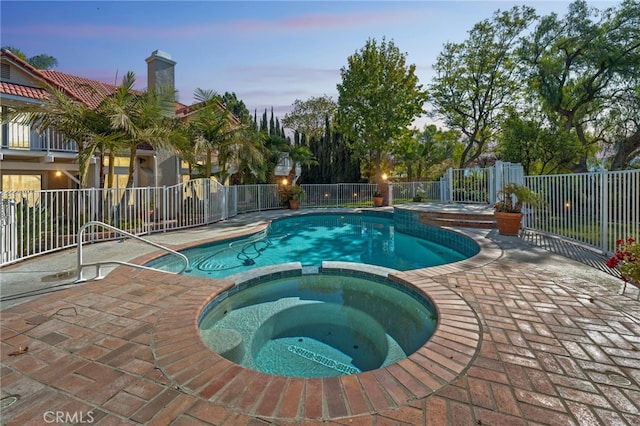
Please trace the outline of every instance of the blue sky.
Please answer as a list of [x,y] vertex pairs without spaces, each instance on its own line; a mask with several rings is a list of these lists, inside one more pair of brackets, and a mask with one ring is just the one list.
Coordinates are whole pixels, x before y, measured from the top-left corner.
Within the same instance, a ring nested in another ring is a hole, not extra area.
[[[220,93],[233,92],[245,103],[251,112],[273,107],[276,115],[283,117],[297,99],[328,95],[337,100],[336,85],[341,81],[340,68],[347,65],[347,58],[364,46],[368,38],[392,40],[416,67],[421,84],[428,85],[433,75],[431,67],[445,42],[463,42],[474,24],[493,15],[496,10],[507,10],[516,4],[529,4],[541,14],[554,12],[564,16],[569,2],[557,0],[520,2],[508,1],[197,1],[114,1],[99,2],[78,1],[1,1],[0,5],[1,45],[17,47],[29,56],[45,53],[58,59],[56,70],[111,83],[117,82],[127,71],[135,71],[140,89],[146,87],[146,58],[156,49],[168,52],[176,62],[176,86],[180,102],[190,104],[195,88],[211,89]],[[592,3],[600,9],[613,6],[618,2]]]

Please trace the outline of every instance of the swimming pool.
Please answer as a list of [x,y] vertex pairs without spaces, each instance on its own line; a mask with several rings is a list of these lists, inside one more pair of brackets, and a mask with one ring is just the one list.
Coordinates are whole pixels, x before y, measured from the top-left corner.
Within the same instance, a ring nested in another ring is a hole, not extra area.
[[[441,265],[466,259],[476,254],[478,250],[475,244],[469,245],[470,239],[456,233],[422,225],[415,225],[430,228],[430,235],[438,235],[438,242],[397,231],[394,225],[393,215],[383,216],[352,213],[331,214],[306,214],[274,220],[265,231],[244,238],[197,246],[181,251],[189,258],[190,267],[185,273],[193,276],[220,278],[261,267],[290,262],[299,262],[304,266],[320,266],[323,261],[339,261],[369,264],[403,271]],[[183,264],[171,256],[164,256],[150,262],[146,266],[172,271],[178,271]]]
[[406,286],[365,273],[347,274],[343,271],[315,274],[300,274],[282,278],[280,274],[254,281],[240,291],[223,293],[207,304],[200,314],[198,322],[201,337],[205,344],[224,357],[247,368],[277,375],[293,377],[330,377],[363,372],[387,366],[407,357],[423,345],[433,334],[437,322],[435,310],[431,302]]

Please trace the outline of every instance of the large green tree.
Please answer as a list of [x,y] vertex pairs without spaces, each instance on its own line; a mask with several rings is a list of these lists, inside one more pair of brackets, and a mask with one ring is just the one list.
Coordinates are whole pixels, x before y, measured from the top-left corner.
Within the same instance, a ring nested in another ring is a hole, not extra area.
[[28,63],[35,68],[40,69],[51,69],[57,66],[58,62],[56,58],[50,55],[46,54],[39,54],[31,57],[27,57],[27,55],[19,49],[12,46],[5,46],[1,49],[5,49],[10,51],[17,56]]
[[[407,177],[408,181],[421,180],[427,177],[434,179],[441,174],[447,166],[452,167],[451,161],[458,136],[455,132],[439,130],[435,125],[425,125],[422,130],[414,129],[407,129],[404,135],[398,139],[398,143],[394,148],[394,171],[404,173]],[[438,176],[430,176],[429,170],[438,165],[443,165],[436,174]]]
[[325,95],[321,97],[312,97],[306,100],[295,99],[292,112],[285,114],[282,122],[284,127],[305,135],[308,141],[313,139],[318,140],[323,136],[325,129],[325,119],[328,117],[331,123],[337,110],[337,103],[329,96]]
[[429,88],[430,102],[433,106],[432,115],[442,120],[449,129],[459,131],[462,135],[465,146],[459,158],[459,168],[475,163],[489,148],[490,143],[494,141],[500,130],[501,117],[505,106],[517,102],[517,97],[521,84],[516,73],[516,64],[514,54],[518,38],[536,16],[532,8],[517,6],[508,11],[495,13],[493,19],[481,21],[470,30],[468,39],[461,43],[447,43],[437,59],[434,69],[436,74]]
[[579,156],[580,144],[574,135],[550,123],[545,119],[544,114],[529,112],[523,114],[519,111],[512,110],[503,124],[503,129],[499,137],[499,143],[496,150],[498,158],[503,161],[522,164],[525,175],[538,174],[546,174],[566,172],[565,166],[574,162]]
[[244,102],[238,98],[235,92],[225,92],[222,96],[220,100],[223,106],[237,118],[241,122],[246,124],[248,123],[252,123],[252,117]]
[[314,156],[317,160],[317,164],[302,168],[302,178],[305,183],[329,183],[358,182],[361,180],[359,156],[355,155],[343,136],[335,128],[331,123],[328,114],[325,118],[324,132],[320,138],[312,138],[308,143],[310,149]]
[[387,155],[391,153],[394,142],[411,123],[423,113],[423,106],[426,100],[426,94],[415,73],[415,64],[406,64],[406,54],[401,52],[394,42],[384,39],[379,43],[374,39],[369,39],[364,47],[349,57],[347,66],[341,69],[342,82],[336,86],[339,94],[337,118],[338,128],[351,143],[355,153],[367,162],[368,170],[373,170],[374,176],[369,176],[379,184],[382,180],[382,165]]
[[523,43],[522,56],[529,70],[527,81],[553,122],[565,130],[574,133],[581,145],[580,156],[576,162],[568,165],[574,172],[586,172],[589,168],[589,159],[606,144],[614,147],[615,151],[612,168],[623,168],[636,158],[640,149],[640,104],[638,90],[640,82],[640,4],[634,0],[625,0],[616,7],[601,11],[589,7],[586,1],[578,0],[570,4],[567,14],[563,17],[553,14],[543,17],[534,31]]

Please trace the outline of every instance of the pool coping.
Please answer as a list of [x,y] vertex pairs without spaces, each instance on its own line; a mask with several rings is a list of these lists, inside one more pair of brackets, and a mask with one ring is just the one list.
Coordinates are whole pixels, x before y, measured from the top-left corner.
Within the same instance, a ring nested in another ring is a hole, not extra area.
[[[198,323],[201,311],[216,297],[236,285],[236,279],[214,279],[180,276],[182,285],[193,286],[162,312],[152,330],[151,347],[156,367],[178,388],[184,392],[241,414],[279,421],[304,420],[314,421],[374,414],[396,409],[428,396],[460,377],[467,369],[478,354],[482,337],[482,329],[476,314],[469,304],[455,291],[434,281],[432,277],[480,267],[495,260],[502,255],[502,250],[490,240],[463,229],[443,228],[473,239],[480,247],[479,253],[469,259],[445,265],[402,272],[368,265],[345,262],[324,262],[322,267],[371,272],[375,268],[377,273],[408,286],[431,301],[438,315],[438,324],[431,338],[415,352],[403,360],[382,368],[357,374],[326,378],[299,378],[276,376],[245,368],[225,359],[207,346],[200,337]],[[216,241],[250,235],[266,228],[266,223],[246,231],[222,238],[216,238],[175,246],[180,249]],[[136,263],[145,262],[158,256],[151,254],[135,259]],[[139,273],[152,279],[153,274],[167,275],[159,272],[144,271]]]

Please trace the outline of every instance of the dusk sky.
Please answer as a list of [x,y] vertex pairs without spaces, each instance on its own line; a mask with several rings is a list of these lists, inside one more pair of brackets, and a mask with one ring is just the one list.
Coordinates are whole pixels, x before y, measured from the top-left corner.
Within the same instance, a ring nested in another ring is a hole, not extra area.
[[[305,100],[314,96],[330,95],[337,101],[336,85],[341,82],[340,68],[347,66],[347,58],[363,47],[368,38],[392,40],[401,51],[407,53],[407,61],[416,65],[420,82],[427,87],[433,76],[432,66],[445,42],[463,42],[474,24],[493,15],[496,10],[509,10],[513,5],[526,3],[544,15],[553,12],[564,15],[570,2],[560,1],[324,1],[320,2],[296,1],[116,1],[100,2],[78,1],[1,1],[1,45],[16,47],[29,56],[45,53],[59,60],[55,70],[106,82],[117,83],[127,71],[135,72],[140,90],[146,87],[146,59],[155,50],[166,51],[176,63],[176,86],[180,102],[191,104],[195,88],[211,89],[220,93],[235,92],[253,114],[256,108],[259,116],[267,108],[272,108],[281,119],[296,99]],[[600,9],[613,6],[618,2],[591,3]]]

